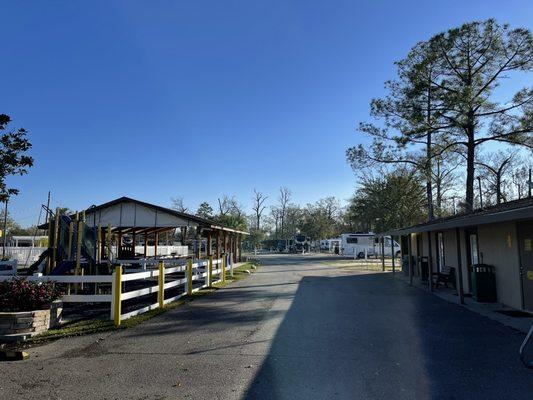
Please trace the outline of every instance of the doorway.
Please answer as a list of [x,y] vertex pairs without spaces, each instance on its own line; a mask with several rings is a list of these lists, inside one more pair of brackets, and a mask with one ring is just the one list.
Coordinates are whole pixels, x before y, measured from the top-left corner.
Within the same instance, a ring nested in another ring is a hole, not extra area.
[[524,308],[528,310],[533,310],[533,221],[516,224],[517,226],[520,258],[520,270],[523,298]]

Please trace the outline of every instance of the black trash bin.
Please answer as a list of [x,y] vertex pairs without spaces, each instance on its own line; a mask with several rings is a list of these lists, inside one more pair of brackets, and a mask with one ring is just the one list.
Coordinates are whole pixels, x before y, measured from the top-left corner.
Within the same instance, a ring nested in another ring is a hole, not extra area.
[[471,278],[473,298],[479,302],[492,303],[497,301],[496,283],[495,274],[495,267],[487,264],[476,264],[472,266]]
[[427,282],[429,278],[429,257],[425,256],[420,256],[418,260],[419,264],[419,268],[421,280],[423,282]]

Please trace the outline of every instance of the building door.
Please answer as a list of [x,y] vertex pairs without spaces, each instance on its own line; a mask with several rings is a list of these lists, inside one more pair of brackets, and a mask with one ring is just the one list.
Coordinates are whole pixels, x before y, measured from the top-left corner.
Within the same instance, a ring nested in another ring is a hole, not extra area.
[[524,308],[531,311],[533,310],[533,222],[526,222],[522,223],[518,223],[518,235],[520,258],[520,270],[523,294]]

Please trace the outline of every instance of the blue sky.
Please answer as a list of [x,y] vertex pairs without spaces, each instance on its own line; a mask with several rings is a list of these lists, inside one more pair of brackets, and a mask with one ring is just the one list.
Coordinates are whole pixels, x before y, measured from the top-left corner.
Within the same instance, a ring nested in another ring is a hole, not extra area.
[[533,1],[343,1],[335,0],[307,1],[38,1],[14,2],[3,0],[0,33],[2,39],[0,112],[11,115],[14,127],[23,126],[30,132],[36,164],[29,175],[9,179],[22,193],[12,201],[12,215],[23,225],[35,224],[41,203],[45,202],[48,190],[52,190],[52,204],[80,209],[125,195],[168,206],[172,197],[182,197],[193,210],[202,200],[214,204],[222,194],[234,195],[248,205],[253,187],[269,194],[273,202],[280,185],[292,189],[294,202],[308,203],[331,194],[345,200],[352,194],[356,180],[345,160],[345,148],[366,140],[354,131],[358,121],[368,119],[369,99],[383,94],[383,81],[394,77],[393,61],[402,58],[413,44],[449,27],[471,20],[494,17],[503,22],[530,28],[533,20]]

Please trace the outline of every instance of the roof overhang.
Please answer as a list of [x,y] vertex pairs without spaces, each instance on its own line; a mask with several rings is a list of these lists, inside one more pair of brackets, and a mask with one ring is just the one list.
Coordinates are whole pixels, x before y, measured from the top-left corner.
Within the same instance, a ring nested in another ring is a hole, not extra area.
[[499,210],[490,212],[473,213],[436,221],[431,223],[422,224],[400,229],[383,232],[375,235],[379,236],[402,235],[413,233],[421,233],[425,232],[467,227],[487,224],[513,221],[528,220],[533,219],[533,205],[525,205],[527,206],[506,210]]

